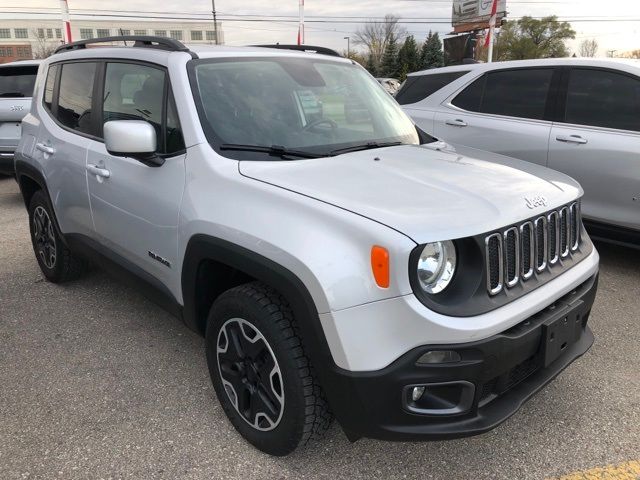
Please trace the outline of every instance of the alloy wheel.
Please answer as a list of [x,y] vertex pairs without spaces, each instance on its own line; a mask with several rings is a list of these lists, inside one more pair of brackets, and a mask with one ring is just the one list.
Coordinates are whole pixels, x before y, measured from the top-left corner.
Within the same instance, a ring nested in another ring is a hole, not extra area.
[[272,349],[262,333],[252,324],[240,318],[234,318],[226,321],[218,333],[217,346],[217,355],[218,371],[227,396],[238,413],[248,424],[260,431],[268,431],[273,429],[280,423],[284,410],[284,388],[281,370]]
[[50,269],[54,268],[56,261],[56,245],[55,230],[48,212],[41,206],[37,206],[34,211],[33,218],[33,232],[36,252],[39,256],[46,267]]

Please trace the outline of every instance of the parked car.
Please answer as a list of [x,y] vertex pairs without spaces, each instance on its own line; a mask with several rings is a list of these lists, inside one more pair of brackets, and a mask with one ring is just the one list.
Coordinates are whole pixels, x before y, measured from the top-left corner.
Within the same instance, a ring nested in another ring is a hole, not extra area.
[[31,61],[18,61],[4,64],[0,64],[0,175],[14,175],[14,152],[18,144],[21,134],[21,120],[29,111],[38,69],[40,61],[35,60]]
[[[25,119],[16,162],[17,176],[28,212],[34,253],[45,278],[56,283],[79,277],[90,261],[119,274],[204,336],[208,366],[217,397],[234,427],[253,445],[270,454],[283,455],[325,432],[334,414],[351,441],[362,436],[385,439],[440,439],[478,434],[494,428],[591,346],[594,337],[586,324],[596,291],[599,257],[580,221],[581,186],[565,175],[542,167],[462,147],[455,150],[421,132],[360,65],[338,56],[254,47],[188,47],[168,38],[124,36],[119,38],[87,40],[61,47],[41,65],[31,112]],[[130,47],[85,48],[96,43],[122,40],[136,43]],[[355,97],[357,111],[369,114],[345,115]],[[324,103],[319,111],[311,96]]]
[[455,66],[412,73],[396,99],[419,126],[428,132],[452,144],[461,144],[510,156],[556,169],[578,180],[586,192],[582,206],[586,225],[593,236],[639,247],[640,241],[640,61],[612,59],[550,59]]
[[385,89],[392,96],[396,94],[399,89],[401,84],[400,81],[394,78],[375,78]]

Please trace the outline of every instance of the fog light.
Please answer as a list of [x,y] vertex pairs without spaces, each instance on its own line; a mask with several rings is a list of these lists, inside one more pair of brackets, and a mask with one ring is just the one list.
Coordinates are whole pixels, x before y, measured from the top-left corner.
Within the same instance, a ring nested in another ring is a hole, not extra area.
[[417,364],[433,364],[448,363],[459,362],[461,359],[460,355],[454,351],[446,351],[429,351],[424,354],[418,359]]
[[419,400],[422,396],[424,394],[425,388],[424,386],[420,386],[418,387],[414,387],[412,391],[412,400],[415,402]]

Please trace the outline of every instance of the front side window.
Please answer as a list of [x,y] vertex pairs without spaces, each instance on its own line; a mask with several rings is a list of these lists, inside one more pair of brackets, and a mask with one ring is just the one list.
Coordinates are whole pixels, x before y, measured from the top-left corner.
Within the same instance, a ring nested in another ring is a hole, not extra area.
[[156,130],[158,146],[158,153],[174,153],[184,149],[184,145],[178,119],[172,99],[168,104],[167,108],[166,121],[164,117],[166,76],[163,70],[143,65],[113,62],[106,65],[103,110],[103,122],[115,120],[143,120],[151,124]]
[[94,133],[92,126],[92,110],[91,112],[94,80],[96,69],[96,64],[88,62],[80,62],[76,63],[70,63],[62,65],[62,71],[60,81],[57,115],[58,121],[63,125],[78,132],[90,134]]
[[0,69],[0,98],[13,98],[32,97],[36,79],[38,66],[15,66],[11,67],[7,66]]
[[483,113],[533,119],[544,119],[547,98],[553,74],[553,69],[525,69],[496,71],[485,74],[463,90],[451,103],[465,110]]
[[620,73],[603,70],[574,68],[571,72],[568,87],[565,120],[568,123],[635,131],[640,131],[640,80]]
[[337,151],[377,143],[397,142],[418,145],[419,140],[415,126],[392,98],[365,70],[355,64],[316,58],[308,59],[277,57],[245,59],[196,61],[192,65],[191,74],[202,122],[212,145],[229,144],[247,144],[266,147],[277,146],[320,155],[333,154]]

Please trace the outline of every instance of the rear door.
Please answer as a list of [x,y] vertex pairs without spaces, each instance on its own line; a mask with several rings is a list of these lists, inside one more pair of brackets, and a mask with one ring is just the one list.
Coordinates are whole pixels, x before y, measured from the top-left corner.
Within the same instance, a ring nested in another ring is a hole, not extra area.
[[158,141],[157,153],[166,158],[163,166],[149,166],[133,158],[114,156],[108,153],[102,140],[91,141],[88,151],[88,166],[95,166],[108,173],[108,177],[88,173],[88,182],[95,230],[100,241],[123,258],[170,287],[175,287],[177,258],[178,218],[185,181],[185,148],[167,73],[164,68],[149,64],[121,61],[110,61],[105,64],[104,78],[101,96],[103,102],[99,107],[102,123],[113,120],[144,120],[155,127]]
[[549,167],[563,172],[578,180],[585,190],[582,208],[585,217],[599,222],[640,229],[640,78],[626,72],[599,68],[578,67],[569,69],[565,102],[561,107],[562,122],[555,123],[552,128],[549,155]]
[[13,153],[19,142],[21,134],[21,128],[20,124],[23,118],[29,111],[38,69],[38,65],[26,65],[24,66],[0,66],[0,156],[13,157]]
[[94,90],[98,64],[94,61],[76,61],[49,65],[42,98],[38,100],[36,107],[40,124],[37,130],[30,124],[28,136],[35,136],[23,140],[23,154],[30,156],[39,164],[46,178],[50,196],[54,207],[59,225],[64,233],[75,233],[91,237],[94,231],[90,213],[86,173],[86,163],[87,147],[91,138],[95,138],[97,121],[93,109]]
[[434,135],[450,143],[464,145],[513,157],[543,165],[547,164],[548,144],[552,123],[548,118],[555,100],[551,94],[555,68],[523,68],[492,71],[481,76],[461,91],[441,105],[434,119]]

